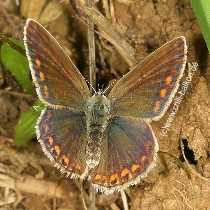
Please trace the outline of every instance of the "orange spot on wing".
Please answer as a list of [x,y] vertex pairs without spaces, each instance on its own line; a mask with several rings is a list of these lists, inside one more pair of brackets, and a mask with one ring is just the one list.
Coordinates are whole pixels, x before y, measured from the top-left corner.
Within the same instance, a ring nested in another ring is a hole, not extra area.
[[140,171],[140,165],[138,164],[133,164],[131,167],[131,169],[132,173],[136,173]]
[[165,79],[165,84],[167,85],[171,84],[172,80],[173,80],[172,77],[173,76],[167,76]]
[[102,179],[101,175],[97,174],[94,178],[94,182],[95,180],[96,182],[101,180]]
[[69,166],[68,165],[70,161],[69,158],[65,155],[63,155],[62,157],[63,163],[64,161],[65,166]]
[[160,92],[160,97],[163,98],[166,96],[167,90],[165,89],[161,89]]
[[76,164],[75,169],[79,171],[81,170],[81,166],[78,164]]
[[61,149],[59,145],[55,145],[54,148],[55,151],[58,157],[61,153]]
[[106,176],[102,176],[101,181],[101,183],[107,184],[108,177]]
[[35,63],[37,68],[40,68],[41,64],[41,61],[37,58],[36,60],[35,58]]
[[129,169],[125,168],[121,171],[121,177],[123,178],[128,177],[130,172]]
[[144,163],[146,159],[147,159],[145,155],[141,155],[143,156],[140,156],[140,162],[143,163]]
[[41,81],[44,81],[45,80],[45,76],[43,72],[39,72],[39,76]]
[[119,183],[119,177],[117,173],[113,174],[110,176],[110,182],[112,185],[115,184]]

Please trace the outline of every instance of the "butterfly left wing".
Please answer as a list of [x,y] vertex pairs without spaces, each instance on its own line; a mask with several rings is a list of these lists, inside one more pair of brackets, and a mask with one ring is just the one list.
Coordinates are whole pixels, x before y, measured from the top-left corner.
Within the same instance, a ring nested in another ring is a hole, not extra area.
[[148,56],[141,62],[132,70],[119,80],[115,85],[111,91],[108,96],[111,102],[111,112],[112,116],[127,116],[140,117],[149,120],[158,120],[163,116],[176,92],[179,85],[180,79],[182,78],[186,63],[187,55],[187,50],[186,41],[184,37],[179,37],[167,43]]
[[39,141],[41,145],[44,152],[50,160],[54,162],[56,166],[60,169],[60,171],[74,177],[75,176],[80,176],[84,173],[86,165],[85,159],[86,149],[86,130],[85,113],[77,113],[65,110],[57,110],[49,108],[46,108],[42,113],[36,127],[38,141]]
[[142,120],[138,118],[128,117],[114,117],[106,129],[104,135],[102,150],[99,164],[92,172],[91,177],[91,181],[97,190],[101,191],[105,191],[105,193],[111,193],[114,191],[119,191],[120,189],[124,189],[133,184],[137,184],[142,177],[146,176],[148,172],[152,169],[155,163],[158,149],[158,145],[157,140],[149,124]]
[[67,108],[73,111],[84,111],[85,104],[90,95],[90,92],[85,81],[83,77],[79,71],[68,56],[67,56],[62,48],[51,34],[40,24],[32,19],[28,19],[25,27],[24,36],[24,41],[26,52],[28,58],[33,80],[36,86],[37,93],[41,101],[50,107],[58,108],[57,107],[63,108],[61,107]]

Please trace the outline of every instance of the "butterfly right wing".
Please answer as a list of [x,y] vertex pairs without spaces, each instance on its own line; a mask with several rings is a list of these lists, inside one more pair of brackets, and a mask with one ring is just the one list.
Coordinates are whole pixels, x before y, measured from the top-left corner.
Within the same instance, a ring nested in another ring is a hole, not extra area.
[[86,83],[83,77],[79,71],[68,56],[66,55],[61,47],[52,35],[42,26],[37,22],[31,19],[28,19],[25,27],[24,36],[24,41],[26,52],[28,58],[33,80],[36,86],[37,93],[40,100],[50,107],[62,107],[77,111],[84,111],[84,105],[87,99],[90,95],[90,92]]
[[93,170],[91,174],[91,181],[96,189],[100,191],[104,191],[106,193],[111,193],[114,191],[120,191],[121,189],[125,189],[129,186],[138,183],[142,177],[146,176],[149,171],[154,167],[156,161],[158,149],[158,143],[156,138],[150,125],[142,119],[138,118],[121,116],[117,116],[112,119],[105,131],[104,134],[102,149],[99,165],[95,168]]
[[110,100],[111,106],[111,116],[126,116],[139,117],[144,119],[148,121],[154,120],[158,120],[164,115],[172,101],[178,89],[180,81],[183,75],[185,69],[187,57],[187,48],[186,41],[185,37],[181,36],[174,39],[164,45],[155,51],[134,67],[134,69],[129,72],[116,83],[110,92],[108,96]]
[[84,173],[86,164],[85,160],[86,148],[86,128],[85,113],[77,113],[65,110],[55,110],[50,108],[46,108],[42,113],[36,127],[38,141],[41,143],[42,149],[49,159],[54,162],[55,166],[62,172],[74,177],[78,177]]

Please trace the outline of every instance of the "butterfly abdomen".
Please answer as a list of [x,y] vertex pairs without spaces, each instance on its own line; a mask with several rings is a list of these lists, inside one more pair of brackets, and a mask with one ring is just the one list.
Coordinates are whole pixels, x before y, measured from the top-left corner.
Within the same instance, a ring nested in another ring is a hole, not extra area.
[[88,140],[86,152],[87,154],[87,158],[86,162],[89,168],[93,168],[99,164],[100,157],[101,151],[101,147],[103,135],[105,128],[106,128],[109,117],[109,103],[108,99],[104,96],[100,94],[94,94],[89,100],[87,104],[87,109],[86,113],[87,121],[87,138]]

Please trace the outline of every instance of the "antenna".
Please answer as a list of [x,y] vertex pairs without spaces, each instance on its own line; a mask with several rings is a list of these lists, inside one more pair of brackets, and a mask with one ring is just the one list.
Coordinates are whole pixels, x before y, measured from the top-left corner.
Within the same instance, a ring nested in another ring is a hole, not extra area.
[[102,93],[104,95],[108,90],[109,92],[109,89],[113,87],[117,80],[115,79],[111,81],[106,88]]
[[86,81],[90,86],[93,90],[96,95],[97,92],[91,83],[86,79],[85,78]]

